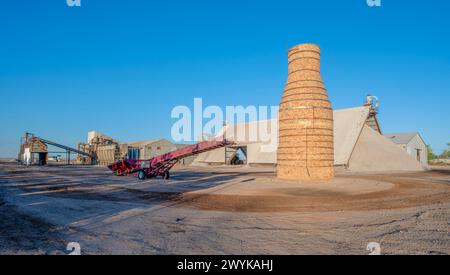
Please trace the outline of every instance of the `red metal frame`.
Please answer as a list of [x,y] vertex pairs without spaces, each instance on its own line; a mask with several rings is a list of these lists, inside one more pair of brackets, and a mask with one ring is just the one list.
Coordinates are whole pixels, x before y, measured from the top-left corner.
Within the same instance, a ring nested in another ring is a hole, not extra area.
[[174,151],[166,154],[155,157],[149,160],[122,160],[108,166],[108,168],[114,172],[118,176],[133,175],[143,170],[147,178],[150,178],[159,176],[163,176],[177,163],[182,159],[188,157],[200,154],[201,153],[209,151],[234,144],[235,143],[225,140],[215,140],[211,141],[206,141],[180,149]]

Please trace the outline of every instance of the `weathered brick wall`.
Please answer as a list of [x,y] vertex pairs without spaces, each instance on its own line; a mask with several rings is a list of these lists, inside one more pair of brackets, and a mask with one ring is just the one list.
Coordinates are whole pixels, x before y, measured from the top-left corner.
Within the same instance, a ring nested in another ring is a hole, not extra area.
[[320,47],[312,44],[301,44],[289,50],[289,75],[280,106],[279,117],[279,141],[277,173],[279,178],[295,180],[328,180],[334,178],[334,155],[333,132],[333,114],[330,102],[320,74]]

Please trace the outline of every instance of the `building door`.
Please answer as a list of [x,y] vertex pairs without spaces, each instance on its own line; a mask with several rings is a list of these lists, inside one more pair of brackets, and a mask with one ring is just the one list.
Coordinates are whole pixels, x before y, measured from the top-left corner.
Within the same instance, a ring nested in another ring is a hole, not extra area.
[[416,149],[417,153],[417,161],[420,162],[421,162],[421,150],[420,149]]
[[140,158],[140,149],[138,148],[129,148],[128,151],[128,159],[133,160],[139,160]]
[[47,153],[39,153],[38,156],[38,162],[39,166],[42,166],[47,165]]

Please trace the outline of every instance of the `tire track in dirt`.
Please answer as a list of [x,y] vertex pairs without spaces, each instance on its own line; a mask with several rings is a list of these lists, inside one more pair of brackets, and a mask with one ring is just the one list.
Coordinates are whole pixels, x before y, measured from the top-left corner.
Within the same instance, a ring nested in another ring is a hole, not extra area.
[[330,192],[323,192],[323,195],[310,196],[301,194],[295,195],[278,194],[274,195],[274,192],[269,192],[264,196],[240,195],[206,194],[199,195],[191,194],[187,194],[183,195],[184,205],[190,207],[203,210],[247,212],[318,212],[353,210],[370,210],[397,209],[441,203],[450,202],[450,187],[444,183],[450,178],[449,172],[444,171],[429,171],[431,172],[412,173],[350,176],[353,179],[368,179],[391,183],[395,186],[390,189],[382,191],[356,195],[350,195],[334,194]]

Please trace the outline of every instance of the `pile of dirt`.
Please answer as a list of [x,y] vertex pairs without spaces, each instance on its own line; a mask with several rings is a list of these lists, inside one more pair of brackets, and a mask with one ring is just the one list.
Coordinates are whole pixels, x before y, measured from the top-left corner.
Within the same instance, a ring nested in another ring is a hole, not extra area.
[[[306,188],[300,184],[286,188],[277,187],[276,183],[272,188],[260,188],[257,194],[254,190],[248,193],[237,185],[232,186],[225,192],[218,190],[213,190],[206,192],[194,192],[183,195],[184,206],[205,210],[253,212],[319,212],[353,210],[371,210],[398,209],[440,203],[450,202],[450,188],[449,171],[430,171],[430,172],[357,176],[351,177],[337,177],[347,181],[354,181],[363,183],[369,180],[376,181],[387,186],[378,189],[375,188],[372,192],[351,192],[337,188],[330,183],[328,188],[315,188],[310,185]],[[389,189],[387,183],[392,185]]]

